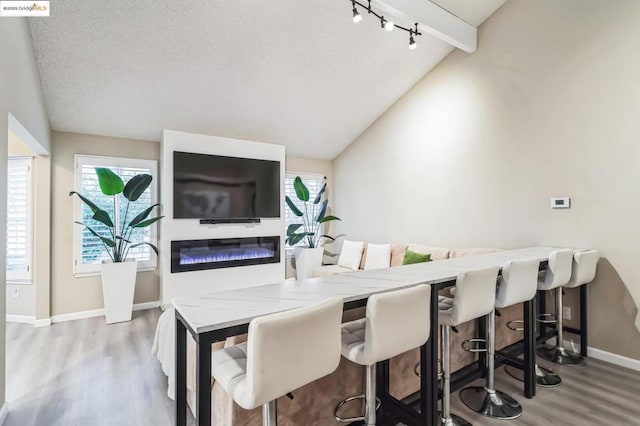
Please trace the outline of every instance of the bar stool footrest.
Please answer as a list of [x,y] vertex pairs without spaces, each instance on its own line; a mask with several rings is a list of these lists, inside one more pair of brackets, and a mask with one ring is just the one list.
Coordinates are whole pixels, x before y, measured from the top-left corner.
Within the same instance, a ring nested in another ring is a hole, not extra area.
[[525,330],[524,325],[524,321],[522,320],[514,320],[507,322],[506,326],[510,329],[514,331],[523,331]]
[[[420,362],[419,362],[414,365],[414,373],[417,377],[421,377],[421,374],[420,369],[421,365]],[[438,360],[439,370],[438,368],[437,377],[438,381],[442,380],[443,374],[440,360]]]
[[[345,423],[349,423],[359,421],[365,421],[365,416],[352,417],[346,418],[339,416],[338,413],[343,406],[353,401],[358,400],[362,400],[364,403],[365,396],[364,394],[360,394],[362,395],[351,396],[339,402],[336,407],[334,411],[334,417],[338,422]],[[376,398],[376,412],[380,408],[381,402],[379,398]]]
[[468,339],[462,342],[462,347],[465,351],[474,353],[479,352],[487,352],[487,348],[481,346],[487,344],[487,340],[482,338],[471,338],[473,339]]
[[[558,322],[557,318],[555,314],[538,314],[536,320],[538,323],[547,324],[557,324]],[[544,319],[547,318],[549,319]]]

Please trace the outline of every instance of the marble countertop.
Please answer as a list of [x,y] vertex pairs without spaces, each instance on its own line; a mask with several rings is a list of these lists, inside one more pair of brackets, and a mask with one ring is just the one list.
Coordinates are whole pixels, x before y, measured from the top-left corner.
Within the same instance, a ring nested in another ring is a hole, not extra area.
[[423,283],[432,284],[454,280],[460,272],[487,267],[500,267],[508,261],[535,257],[542,261],[547,260],[550,253],[559,248],[549,247],[532,247],[515,250],[509,250],[437,261],[369,271],[361,271],[299,281],[291,279],[278,283],[175,298],[172,302],[176,309],[194,332],[201,333],[217,330],[248,323],[256,317],[296,308],[319,302],[330,297],[341,297],[346,302],[365,299],[373,294],[412,286]]

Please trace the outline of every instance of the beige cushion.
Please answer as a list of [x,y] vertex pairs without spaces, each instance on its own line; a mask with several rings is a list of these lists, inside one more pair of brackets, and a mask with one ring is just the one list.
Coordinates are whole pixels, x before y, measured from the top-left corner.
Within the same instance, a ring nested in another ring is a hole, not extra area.
[[430,254],[432,260],[443,260],[448,259],[451,251],[449,248],[437,247],[428,246],[419,244],[410,244],[407,249],[417,253],[426,254]]
[[313,277],[324,277],[337,274],[345,273],[354,272],[353,270],[339,265],[326,265],[319,268],[313,269]]
[[367,255],[368,243],[365,242],[363,247],[363,251],[361,261],[359,267],[359,269],[363,270],[365,266]]
[[398,266],[402,266],[403,264],[404,256],[407,249],[408,245],[404,244],[391,244],[391,254],[390,265],[391,267]]
[[354,270],[358,270],[362,257],[364,244],[361,240],[360,242],[345,240],[342,247],[338,262],[338,265]]
[[388,268],[390,266],[391,248],[391,244],[367,244],[367,253],[368,253],[365,264],[364,270],[371,270]]
[[344,302],[339,298],[330,298],[323,302],[301,308],[256,318],[250,322],[247,343],[224,349],[212,353],[212,375],[241,408],[252,409],[283,396],[296,389],[332,373],[339,366],[341,349],[341,322]]
[[466,256],[482,254],[495,252],[501,250],[490,248],[454,248],[450,250],[449,258],[454,258]]

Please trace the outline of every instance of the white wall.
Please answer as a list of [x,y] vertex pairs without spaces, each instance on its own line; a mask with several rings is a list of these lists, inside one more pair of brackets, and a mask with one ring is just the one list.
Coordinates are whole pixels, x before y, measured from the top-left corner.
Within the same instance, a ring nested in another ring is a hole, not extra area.
[[[342,217],[341,230],[351,238],[384,241],[413,241],[452,247],[515,247],[539,244],[598,248],[605,258],[598,279],[589,287],[590,346],[640,359],[640,333],[633,327],[640,298],[640,200],[637,183],[640,179],[640,2],[628,0],[510,0],[485,22],[479,30],[479,50],[473,55],[454,51],[334,160],[335,207]],[[548,198],[555,196],[571,196],[571,210],[551,210]]]
[[[161,222],[160,234],[161,304],[170,304],[172,298],[181,295],[253,286],[277,282],[285,278],[284,255],[284,216],[272,219],[262,219],[261,224],[234,224],[200,225],[198,219],[173,219],[173,151],[179,151],[269,160],[281,162],[281,214],[284,210],[285,146],[165,130],[163,134],[161,153],[161,194],[162,212],[165,217]],[[268,264],[200,271],[171,273],[171,240],[219,238],[252,237],[257,236],[281,236],[281,262],[274,264]]]
[[[0,23],[0,99],[0,223],[5,223],[6,217],[6,195],[7,151],[10,113],[30,132],[45,150],[49,152],[49,125],[32,47],[30,34],[26,18],[1,18]],[[5,290],[3,287],[0,291],[0,408],[5,400]],[[5,286],[6,231],[4,227],[0,227],[0,288]]]

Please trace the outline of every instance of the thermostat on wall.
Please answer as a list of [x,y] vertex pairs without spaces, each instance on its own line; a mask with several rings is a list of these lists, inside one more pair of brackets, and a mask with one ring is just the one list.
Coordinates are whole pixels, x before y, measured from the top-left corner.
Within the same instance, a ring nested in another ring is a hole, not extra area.
[[565,209],[570,208],[570,197],[552,197],[550,200],[550,204],[552,209]]

